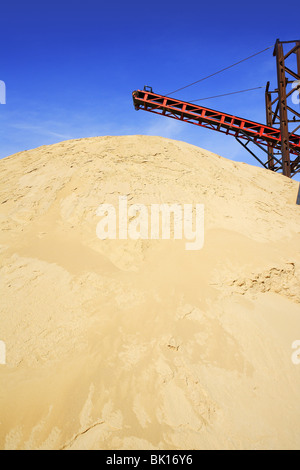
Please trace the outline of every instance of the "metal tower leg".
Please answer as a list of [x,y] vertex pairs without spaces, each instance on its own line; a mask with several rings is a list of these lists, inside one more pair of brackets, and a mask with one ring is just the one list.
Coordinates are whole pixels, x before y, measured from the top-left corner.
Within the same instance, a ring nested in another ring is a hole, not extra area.
[[287,107],[286,86],[285,63],[283,48],[283,45],[277,40],[274,53],[276,57],[277,65],[278,90],[279,100],[280,129],[281,131],[281,146],[283,169],[283,174],[288,177],[291,177],[291,165],[290,158],[289,137],[288,120]]

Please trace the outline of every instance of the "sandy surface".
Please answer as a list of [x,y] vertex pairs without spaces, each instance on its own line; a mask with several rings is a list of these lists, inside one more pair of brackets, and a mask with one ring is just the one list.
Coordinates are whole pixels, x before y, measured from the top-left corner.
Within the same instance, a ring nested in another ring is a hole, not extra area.
[[[0,161],[0,340],[6,344],[7,365],[0,365],[0,449],[253,449],[300,448],[300,366],[292,363],[292,343],[300,337],[300,207],[295,205],[299,183],[262,169],[232,162],[191,145],[162,138],[139,136],[124,136],[75,140],[20,153]],[[201,251],[186,251],[182,240],[100,240],[96,237],[97,207],[102,203],[117,204],[119,195],[127,195],[130,203],[205,203],[205,245]]]

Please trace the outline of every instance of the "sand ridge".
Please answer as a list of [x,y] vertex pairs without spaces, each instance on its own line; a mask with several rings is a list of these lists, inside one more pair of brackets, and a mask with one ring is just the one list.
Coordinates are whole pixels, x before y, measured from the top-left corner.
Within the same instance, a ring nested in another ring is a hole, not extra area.
[[[0,365],[0,449],[235,449],[300,448],[300,409],[299,405],[300,367],[292,363],[292,343],[300,337],[300,208],[296,205],[299,183],[256,167],[230,161],[192,145],[158,137],[140,136],[106,137],[68,141],[20,153],[0,161],[0,338],[7,347],[7,365]],[[98,205],[104,203],[116,204],[122,194],[132,203],[199,203],[205,205],[205,245],[201,251],[187,252],[182,240],[99,240],[96,235]]]

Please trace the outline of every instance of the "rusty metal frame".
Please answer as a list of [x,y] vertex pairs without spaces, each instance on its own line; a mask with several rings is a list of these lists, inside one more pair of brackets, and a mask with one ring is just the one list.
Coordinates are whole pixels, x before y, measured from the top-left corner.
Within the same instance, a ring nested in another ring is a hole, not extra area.
[[[278,87],[274,90],[270,90],[270,82],[268,82],[265,93],[266,115],[266,125],[183,101],[154,93],[151,87],[146,87],[142,90],[137,90],[132,93],[135,110],[141,109],[153,113],[158,114],[233,136],[263,167],[275,172],[281,172],[288,177],[292,177],[300,172],[300,135],[296,133],[300,128],[299,124],[293,131],[289,130],[289,123],[300,123],[300,110],[293,109],[288,103],[288,99],[300,86],[289,91],[286,86],[296,80],[300,80],[300,40],[282,42],[277,39],[273,53],[276,58]],[[256,153],[249,148],[249,144],[254,144],[258,150],[267,153],[267,160],[263,161]],[[296,53],[297,68],[296,72],[287,66],[287,60]],[[293,44],[292,48],[285,54],[284,49],[284,44]],[[293,119],[289,119],[289,114],[293,114]],[[277,98],[272,98],[275,93]]]
[[[300,159],[298,155],[295,159],[291,159],[290,136],[296,133],[300,128],[300,110],[293,109],[289,104],[288,99],[297,89],[300,89],[300,85],[290,91],[286,88],[293,82],[300,79],[300,40],[296,41],[280,41],[279,38],[276,42],[273,54],[276,59],[277,75],[277,88],[271,92],[270,87],[270,82],[267,83],[265,94],[266,108],[266,122],[269,127],[279,128],[281,135],[281,149],[280,147],[283,174],[288,177],[292,177],[300,171],[299,167]],[[291,58],[294,54],[296,55],[297,71],[293,70],[287,66],[287,60]],[[297,127],[290,132],[289,128],[290,123],[298,123]],[[293,46],[286,52],[283,51],[286,43]],[[270,158],[269,169],[274,170],[273,162]],[[272,153],[272,151],[269,146],[269,152]],[[275,94],[275,99],[271,96]],[[292,119],[289,118],[292,114]]]
[[[269,90],[270,84],[268,81],[265,94],[266,108],[266,122],[269,127],[273,127],[273,123],[272,118],[273,120],[272,109],[272,95],[270,91]],[[268,154],[270,157],[268,163],[268,169],[274,171],[275,168],[273,154],[274,156],[274,150],[273,148],[270,144],[268,147]]]
[[[279,153],[275,154],[274,151],[273,147],[268,146],[268,150],[261,145],[252,138],[248,136],[247,137],[247,141],[246,143],[242,141],[237,137],[236,138],[236,139],[244,148],[246,150],[263,166],[267,169],[271,169],[275,172],[282,171],[282,164],[281,157],[277,158],[277,154],[278,156],[282,155]],[[267,154],[268,158],[266,162],[262,161],[261,158],[259,158],[257,154],[248,147],[250,143],[254,144],[255,146]],[[271,152],[270,153],[269,148],[271,148]]]

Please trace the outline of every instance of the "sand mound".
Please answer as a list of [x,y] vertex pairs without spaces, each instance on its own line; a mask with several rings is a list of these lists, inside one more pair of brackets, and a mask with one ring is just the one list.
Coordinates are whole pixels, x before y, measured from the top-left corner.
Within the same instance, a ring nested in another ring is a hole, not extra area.
[[[0,161],[0,296],[0,340],[6,344],[6,365],[0,365],[0,449],[239,449],[300,448],[300,366],[292,362],[292,343],[300,338],[300,207],[296,205],[298,183],[258,168],[232,162],[188,144],[155,137],[127,136],[75,140],[20,153]],[[105,203],[117,204],[118,197],[125,195],[131,203],[194,203],[205,204],[205,245],[201,251],[186,251],[183,240],[99,240],[96,235],[98,205]]]

